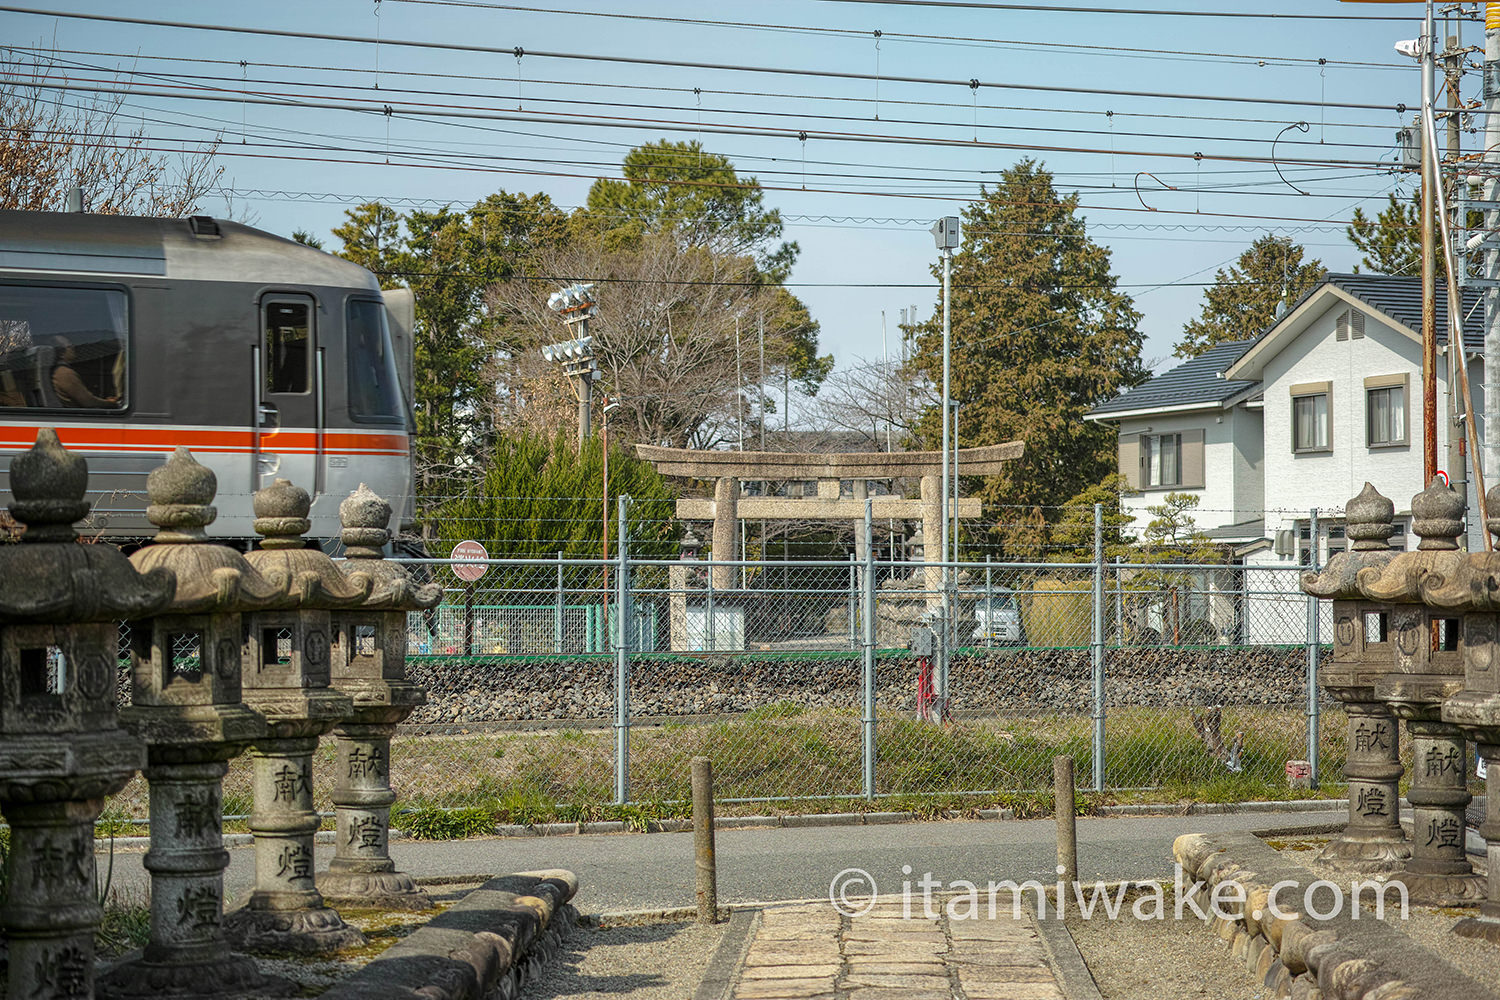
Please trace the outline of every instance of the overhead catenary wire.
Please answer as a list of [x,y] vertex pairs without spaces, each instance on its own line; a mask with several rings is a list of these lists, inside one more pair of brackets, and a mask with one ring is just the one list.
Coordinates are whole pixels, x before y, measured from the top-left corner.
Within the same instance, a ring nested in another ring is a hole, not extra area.
[[[662,59],[649,57],[600,54],[401,39],[378,39],[362,36],[131,17],[93,13],[56,11],[0,4],[0,12],[140,25],[152,27],[255,35],[357,44],[392,46],[583,62],[875,82],[875,74],[835,70]],[[1007,82],[978,79],[979,87],[1070,94],[1085,94],[1167,100],[1181,100],[1384,111],[1396,109],[1397,105],[1339,102],[1295,98],[1197,94],[1177,92],[1123,90],[1025,82]],[[882,75],[880,81],[970,89],[972,79]]]

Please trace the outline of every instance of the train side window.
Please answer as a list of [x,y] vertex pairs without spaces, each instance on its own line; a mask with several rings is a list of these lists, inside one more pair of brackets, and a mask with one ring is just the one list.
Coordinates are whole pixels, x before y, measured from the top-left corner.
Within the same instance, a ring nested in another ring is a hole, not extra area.
[[384,302],[351,298],[346,310],[349,409],[351,417],[359,421],[389,423],[404,423],[402,396],[393,349],[385,319]]
[[0,408],[123,410],[126,405],[128,325],[128,298],[122,290],[0,284]]
[[309,391],[311,356],[310,306],[303,302],[270,301],[264,305],[265,379],[265,393],[300,394]]

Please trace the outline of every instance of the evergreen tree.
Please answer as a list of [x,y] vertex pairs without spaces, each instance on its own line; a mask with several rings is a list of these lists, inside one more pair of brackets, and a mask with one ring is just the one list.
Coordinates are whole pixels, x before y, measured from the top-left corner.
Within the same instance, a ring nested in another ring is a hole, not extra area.
[[[464,495],[446,499],[431,510],[431,523],[440,542],[432,547],[444,553],[462,539],[480,539],[493,556],[507,558],[554,558],[560,550],[567,558],[599,558],[603,552],[603,452],[599,438],[591,438],[580,447],[570,430],[560,430],[550,437],[526,433],[496,435],[484,476]],[[677,559],[680,528],[674,517],[677,491],[629,448],[612,443],[609,456],[609,505],[611,553],[615,551],[617,497],[632,497],[627,516],[633,557],[652,559]],[[537,586],[534,569],[513,570],[511,583],[526,588]],[[507,586],[491,572],[485,586]]]
[[1198,356],[1219,343],[1257,337],[1275,321],[1279,307],[1294,301],[1320,281],[1326,270],[1319,259],[1303,262],[1304,249],[1289,239],[1269,233],[1256,240],[1227,271],[1221,268],[1216,272],[1214,284],[1205,289],[1201,316],[1186,325],[1175,352],[1178,357],[1189,358]]
[[[985,483],[981,495],[991,503],[1048,508],[1049,520],[1055,520],[1057,506],[1104,478],[1115,466],[1115,430],[1082,419],[1089,409],[1148,376],[1140,361],[1139,315],[1129,297],[1117,289],[1108,249],[1089,238],[1074,193],[1062,198],[1053,188],[1052,175],[1032,160],[1023,160],[1003,173],[1000,184],[965,209],[963,243],[953,256],[951,398],[961,404],[957,429],[962,446],[974,446],[1020,439],[1026,443],[1025,456]],[[908,374],[936,386],[941,382],[941,295],[933,318],[907,331],[915,347]],[[938,407],[931,407],[919,424],[919,435],[931,448],[941,439]],[[990,529],[1004,543],[1016,518],[1002,515]]]
[[[1420,191],[1410,199],[1402,201],[1393,193],[1389,194],[1387,204],[1372,221],[1360,208],[1356,208],[1350,226],[1345,230],[1349,240],[1362,255],[1360,262],[1353,269],[1357,274],[1361,269],[1378,274],[1420,276],[1421,266]],[[1438,274],[1440,278],[1446,273],[1443,258],[1440,253],[1437,258]]]

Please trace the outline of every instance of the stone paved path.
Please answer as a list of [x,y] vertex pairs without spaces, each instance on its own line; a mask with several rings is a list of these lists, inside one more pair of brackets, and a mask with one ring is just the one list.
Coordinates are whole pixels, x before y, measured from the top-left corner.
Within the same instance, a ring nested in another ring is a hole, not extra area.
[[844,917],[827,902],[766,906],[748,947],[734,997],[738,1000],[1063,1000],[1028,915],[1015,920],[1005,897],[992,920],[985,906],[977,919],[926,918],[919,898],[913,899],[910,917],[904,916],[901,898],[880,899],[865,915]]

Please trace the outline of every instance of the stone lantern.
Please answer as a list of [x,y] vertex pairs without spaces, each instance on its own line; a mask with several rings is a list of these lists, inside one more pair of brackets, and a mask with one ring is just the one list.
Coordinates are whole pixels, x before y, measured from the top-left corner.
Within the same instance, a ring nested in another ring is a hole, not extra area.
[[1467,786],[1467,744],[1459,728],[1441,720],[1441,704],[1464,685],[1460,625],[1471,603],[1467,556],[1456,543],[1464,528],[1464,499],[1450,487],[1437,478],[1412,500],[1413,530],[1422,540],[1415,551],[1400,553],[1383,568],[1360,573],[1360,589],[1371,599],[1391,602],[1390,636],[1392,657],[1385,675],[1375,681],[1375,695],[1405,724],[1412,741],[1413,768],[1407,798],[1412,808],[1411,858],[1392,878],[1406,884],[1410,901],[1431,906],[1465,905],[1478,899],[1484,892],[1465,854],[1465,810],[1471,799]]
[[383,547],[390,538],[391,505],[363,485],[340,505],[345,576],[370,593],[364,603],[331,613],[333,687],[353,700],[353,711],[334,728],[338,748],[336,785],[333,795],[336,813],[335,857],[316,883],[327,901],[335,905],[430,909],[432,900],[406,874],[397,871],[388,851],[389,813],[396,796],[390,784],[390,740],[396,726],[427,700],[424,691],[405,678],[408,613],[434,607],[442,598],[441,585],[416,585],[402,566],[383,559]]
[[282,478],[254,495],[255,530],[264,537],[260,547],[245,558],[279,592],[272,610],[257,612],[247,631],[242,695],[246,703],[266,717],[267,734],[252,743],[253,805],[250,826],[255,842],[256,884],[246,905],[226,916],[226,931],[248,950],[320,953],[364,943],[364,936],[324,903],[314,877],[314,837],[319,824],[312,796],[312,758],[320,737],[353,712],[352,699],[331,688],[331,609],[355,606],[369,596],[371,579],[347,580],[333,561],[302,536],[308,530],[311,501],[307,492]]
[[170,602],[174,581],[169,571],[138,572],[114,546],[78,544],[73,525],[90,510],[83,500],[88,479],[86,461],[63,448],[54,430],[44,428],[32,448],[12,461],[9,472],[14,501],[8,509],[27,528],[19,544],[0,547],[0,806],[12,830],[6,863],[7,893],[0,915],[9,944],[8,997],[46,1000],[94,996],[95,934],[102,916],[95,894],[94,824],[108,795],[118,792],[144,762],[144,748],[117,724],[116,663],[119,619],[152,614]]
[[171,603],[154,617],[130,622],[132,704],[121,712],[124,724],[146,744],[152,838],[144,863],[151,876],[150,940],[139,959],[112,968],[99,983],[100,996],[115,998],[272,996],[294,990],[291,982],[261,975],[250,957],[232,954],[222,929],[223,873],[230,859],[222,844],[222,782],[230,760],[265,733],[264,719],[241,703],[242,621],[279,595],[234,549],[210,543],[205,529],[215,518],[216,476],[180,447],[167,462],[148,475],[148,518],[159,528],[152,544],[137,551],[131,560],[139,570],[172,572],[177,582]]
[[1321,572],[1303,574],[1302,589],[1311,595],[1332,600],[1334,627],[1332,662],[1319,673],[1320,686],[1344,705],[1348,715],[1348,750],[1344,773],[1349,785],[1349,818],[1345,830],[1324,848],[1319,858],[1339,868],[1368,872],[1396,871],[1410,854],[1399,823],[1399,779],[1403,771],[1398,758],[1398,722],[1388,708],[1375,697],[1375,686],[1392,664],[1391,604],[1369,600],[1357,584],[1363,572],[1378,572],[1398,555],[1387,544],[1394,531],[1394,504],[1368,484],[1346,507],[1346,531],[1351,550],[1334,554]]
[[[1487,764],[1486,816],[1478,831],[1486,839],[1488,869],[1487,896],[1480,906],[1478,916],[1459,921],[1453,930],[1461,935],[1482,938],[1500,945],[1500,552],[1474,553],[1467,561],[1471,612],[1465,615],[1463,640],[1464,682],[1462,689],[1442,704],[1441,720],[1458,726],[1476,745],[1476,752]],[[1485,526],[1499,540],[1500,536],[1500,486],[1486,492],[1488,509],[1492,512]]]

